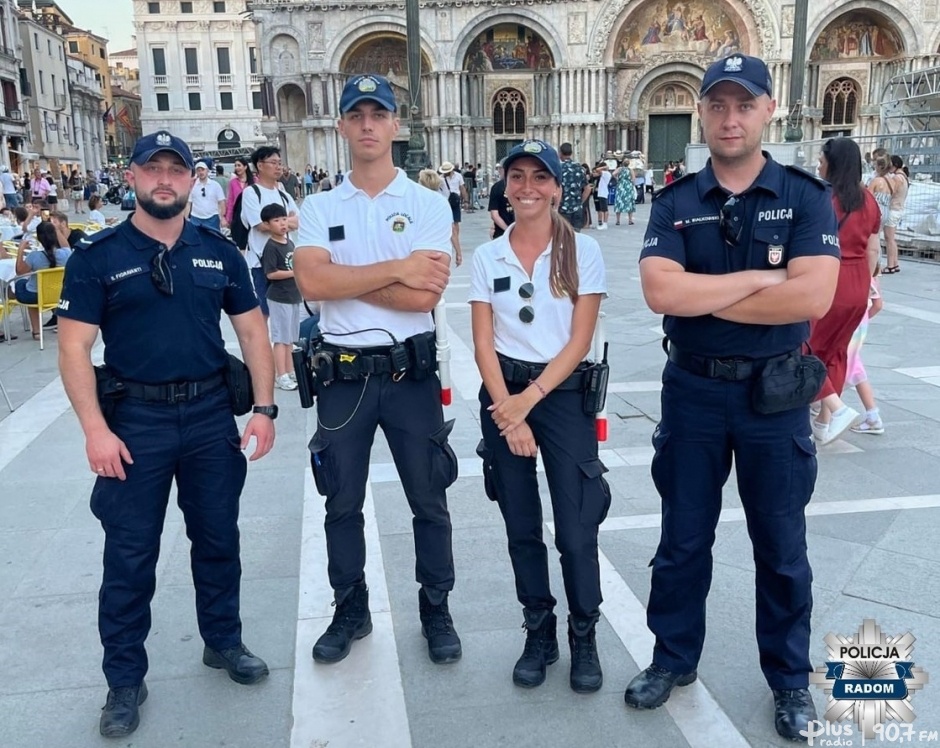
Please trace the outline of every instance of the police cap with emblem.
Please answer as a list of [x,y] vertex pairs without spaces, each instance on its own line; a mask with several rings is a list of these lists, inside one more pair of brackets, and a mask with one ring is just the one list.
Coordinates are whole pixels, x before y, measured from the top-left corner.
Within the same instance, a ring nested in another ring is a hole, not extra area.
[[700,97],[704,97],[710,89],[720,82],[733,82],[743,87],[754,96],[769,95],[772,99],[772,80],[766,62],[756,57],[740,54],[734,54],[726,58],[713,63],[705,72],[700,89]]
[[553,147],[541,140],[527,140],[511,149],[502,162],[504,169],[508,171],[512,163],[519,158],[530,156],[540,161],[552,175],[557,182],[561,185],[562,177],[562,167],[560,157]]
[[360,102],[365,101],[373,101],[389,111],[396,112],[398,108],[393,90],[388,80],[380,75],[367,74],[354,76],[347,81],[342,91],[339,108],[341,114],[345,114]]
[[146,164],[150,160],[158,153],[164,151],[174,153],[180,157],[188,168],[193,169],[193,157],[188,145],[181,139],[164,130],[159,131],[142,137],[136,142],[131,158],[131,162],[138,165]]

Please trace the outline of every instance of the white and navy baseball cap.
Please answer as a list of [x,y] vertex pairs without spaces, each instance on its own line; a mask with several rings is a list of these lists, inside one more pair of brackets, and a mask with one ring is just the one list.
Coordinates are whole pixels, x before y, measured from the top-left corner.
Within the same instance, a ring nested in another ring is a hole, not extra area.
[[765,62],[759,58],[741,54],[734,54],[712,64],[705,72],[700,89],[700,97],[704,97],[710,89],[720,82],[733,82],[743,87],[754,96],[768,95],[773,98],[772,91],[773,87],[771,75]]
[[347,81],[342,91],[339,108],[341,114],[345,114],[360,102],[368,100],[373,101],[389,111],[396,112],[398,108],[393,90],[388,80],[382,76],[370,74],[354,76]]
[[193,169],[193,157],[190,149],[186,142],[165,130],[160,130],[154,133],[143,136],[136,143],[130,161],[138,165],[144,165],[158,153],[162,151],[172,152],[179,156],[188,168]]

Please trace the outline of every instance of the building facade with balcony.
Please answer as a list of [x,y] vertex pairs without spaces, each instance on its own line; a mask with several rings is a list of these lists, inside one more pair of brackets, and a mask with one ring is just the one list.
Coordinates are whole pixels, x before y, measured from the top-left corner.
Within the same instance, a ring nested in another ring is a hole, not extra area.
[[3,98],[0,102],[0,163],[9,167],[17,173],[25,170],[29,152],[27,119],[21,86],[22,64],[22,48],[18,24],[18,9],[14,0],[0,0],[0,94]]
[[[608,150],[643,150],[654,164],[682,157],[687,143],[701,141],[695,101],[704,71],[713,61],[738,53],[758,55],[769,61],[779,111],[765,134],[768,141],[782,141],[787,122],[796,8],[792,0],[525,0],[427,0],[420,8],[421,92],[428,150],[433,163],[470,161],[491,166],[522,138],[536,136],[556,144],[571,141],[580,160],[589,160]],[[398,97],[403,127],[393,155],[402,163],[408,140],[408,114],[412,102],[408,84],[404,4],[391,0],[249,0],[262,55],[266,97],[273,104],[264,125],[277,132],[289,161],[344,168],[349,162],[335,127],[338,99],[347,76],[371,71],[389,76]],[[802,99],[803,131],[807,139],[842,134],[867,135],[882,131],[881,97],[891,77],[940,64],[940,2],[934,0],[837,0],[809,3],[805,53],[807,71]]]
[[95,68],[77,58],[69,56],[67,62],[69,84],[72,96],[72,112],[75,142],[78,149],[78,159],[85,169],[100,169],[107,164],[106,135],[102,114],[104,107],[105,97],[99,77]]
[[113,160],[117,150],[116,142],[117,128],[115,124],[111,77],[107,47],[108,40],[90,31],[82,30],[70,25],[64,32],[69,54],[95,69],[95,76],[100,85],[105,98],[103,112],[107,147],[109,159]]
[[21,8],[19,27],[23,53],[23,64],[31,95],[23,97],[28,102],[31,149],[40,167],[48,169],[54,174],[82,167],[73,124],[73,109],[69,81],[69,71],[64,39],[55,27],[48,27],[41,16],[23,12]]
[[260,62],[253,23],[245,17],[245,0],[194,0],[188,3],[177,0],[134,0],[135,27],[138,49],[143,132],[164,128],[185,139],[196,152],[207,153],[222,161],[231,162],[235,156],[268,141],[261,129],[262,100]]

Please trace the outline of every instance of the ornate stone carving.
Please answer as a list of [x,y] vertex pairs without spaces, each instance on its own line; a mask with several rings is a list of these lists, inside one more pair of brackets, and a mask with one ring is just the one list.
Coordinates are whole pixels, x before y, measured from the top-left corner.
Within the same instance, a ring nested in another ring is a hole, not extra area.
[[452,12],[450,9],[441,9],[436,12],[438,36],[439,40],[447,42],[453,41]]
[[321,21],[312,21],[307,23],[307,37],[310,50],[324,50],[323,24]]
[[795,18],[795,5],[783,5],[781,11],[781,37],[793,37]]
[[568,13],[568,44],[585,44],[587,36],[587,13],[583,12]]
[[[779,56],[779,50],[775,36],[774,22],[765,0],[734,0],[736,1],[727,3],[736,9],[749,13],[758,31],[759,40],[751,40],[760,43],[760,48],[751,50],[752,54],[760,55],[772,59]],[[589,54],[589,62],[595,64],[603,64],[606,51],[611,34],[616,32],[614,25],[622,13],[634,0],[613,0],[604,10],[593,30],[592,44]],[[683,55],[683,61],[688,61],[688,55]]]
[[869,90],[871,78],[871,65],[867,63],[847,63],[843,61],[839,63],[823,63],[819,65],[818,85],[816,93],[816,106],[822,109],[826,91],[833,82],[839,79],[848,77],[855,81],[859,84],[859,94],[861,102],[871,101],[873,97]]

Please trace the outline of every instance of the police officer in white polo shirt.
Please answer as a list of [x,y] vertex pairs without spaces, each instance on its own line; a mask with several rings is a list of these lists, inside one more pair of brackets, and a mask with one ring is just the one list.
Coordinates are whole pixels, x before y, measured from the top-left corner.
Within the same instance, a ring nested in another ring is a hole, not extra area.
[[607,515],[611,497],[598,451],[593,412],[584,394],[595,370],[585,361],[591,349],[600,303],[607,290],[604,263],[597,241],[577,232],[557,211],[562,195],[562,163],[554,148],[541,140],[529,140],[513,148],[503,161],[507,195],[516,219],[503,236],[479,247],[474,254],[470,297],[475,357],[484,384],[480,391],[482,442],[478,450],[484,462],[485,487],[488,498],[497,502],[505,522],[518,599],[523,604],[527,641],[513,672],[514,684],[532,688],[544,682],[547,666],[559,659],[553,597],[550,589],[546,546],[542,540],[543,517],[536,470],[536,454],[540,451],[549,486],[569,613],[568,636],[571,654],[570,687],[580,694],[600,689],[603,677],[594,635],[601,597],[597,542],[599,525]]
[[318,491],[327,498],[325,525],[329,563],[328,572],[336,603],[334,619],[312,649],[316,662],[333,663],[346,657],[353,641],[369,634],[372,629],[365,576],[364,502],[371,447],[377,426],[384,430],[412,512],[421,625],[431,659],[437,663],[455,662],[461,657],[461,644],[450,618],[447,597],[454,584],[451,527],[445,492],[457,477],[457,460],[446,439],[454,423],[443,420],[431,314],[449,279],[451,214],[445,198],[410,181],[392,162],[391,145],[399,130],[396,99],[388,81],[379,75],[357,75],[347,82],[341,95],[338,127],[351,153],[352,169],[342,183],[329,192],[309,198],[301,209],[299,237],[294,257],[295,278],[305,297],[320,300],[322,341],[317,353],[318,430],[310,445],[312,466]]
[[194,167],[196,176],[191,191],[188,205],[190,221],[199,225],[204,225],[220,231],[224,223],[225,203],[225,195],[220,185],[209,178],[208,166],[204,161],[198,161]]

